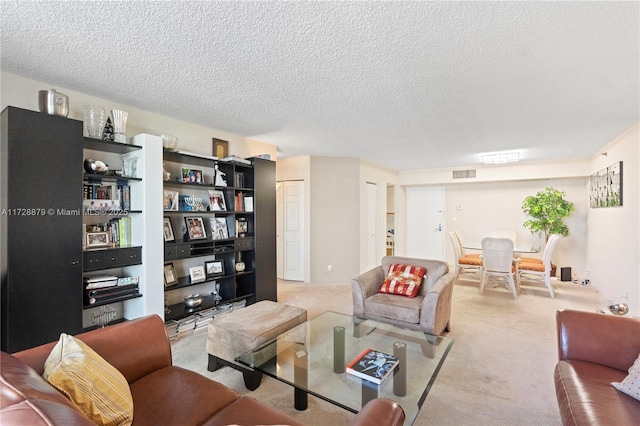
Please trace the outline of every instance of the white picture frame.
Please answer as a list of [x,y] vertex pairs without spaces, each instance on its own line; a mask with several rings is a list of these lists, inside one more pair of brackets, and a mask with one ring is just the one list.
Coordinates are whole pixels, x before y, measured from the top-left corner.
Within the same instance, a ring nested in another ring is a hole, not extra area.
[[204,266],[195,266],[197,267],[193,267],[189,268],[190,280],[191,284],[192,283],[204,282],[206,280],[206,276]]
[[166,211],[178,211],[179,207],[179,191],[164,190],[163,203],[163,209]]

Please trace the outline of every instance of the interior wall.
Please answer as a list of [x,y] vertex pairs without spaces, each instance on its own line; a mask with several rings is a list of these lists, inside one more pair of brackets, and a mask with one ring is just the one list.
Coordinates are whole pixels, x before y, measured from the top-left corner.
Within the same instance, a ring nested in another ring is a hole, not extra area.
[[595,173],[619,161],[623,161],[623,203],[622,207],[589,208],[587,214],[588,227],[587,244],[587,259],[590,270],[591,285],[597,288],[604,297],[614,302],[628,302],[630,309],[630,315],[640,316],[640,228],[639,224],[640,202],[640,123],[637,123],[604,148],[592,158],[591,173]]
[[305,201],[304,200],[305,218],[304,216],[305,224],[305,244],[304,251],[305,253],[304,266],[305,273],[304,282],[311,282],[311,240],[310,236],[311,210],[311,197],[310,193],[311,189],[311,156],[300,156],[276,161],[276,178],[277,182],[286,181],[300,180],[304,181]]
[[[104,98],[100,98],[67,89],[63,87],[54,87],[58,91],[69,97],[69,118],[83,121],[83,105],[97,105],[103,107],[107,113],[112,109],[121,109],[128,112],[126,134],[128,138],[143,133],[158,135],[169,132],[180,139],[178,149],[205,155],[212,155],[212,138],[229,141],[229,153],[242,157],[246,157],[269,154],[272,160],[277,160],[277,151],[275,146],[241,136],[202,126],[115,102]],[[38,91],[53,88],[50,83],[32,80],[13,74],[2,72],[0,76],[0,96],[1,110],[8,106],[13,106],[29,110],[38,111]]]
[[[347,283],[353,277],[358,276],[360,261],[360,200],[359,159],[353,158],[311,156],[311,173],[310,186],[311,208],[310,220],[311,264],[311,283]],[[331,264],[331,272],[327,269]]]

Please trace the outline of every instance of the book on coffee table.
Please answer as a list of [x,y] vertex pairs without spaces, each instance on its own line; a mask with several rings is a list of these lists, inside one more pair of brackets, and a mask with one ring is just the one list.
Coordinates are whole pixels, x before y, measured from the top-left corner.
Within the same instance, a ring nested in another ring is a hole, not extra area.
[[398,358],[388,354],[368,348],[352,361],[346,368],[347,373],[366,380],[376,384],[381,384],[391,373],[399,363]]

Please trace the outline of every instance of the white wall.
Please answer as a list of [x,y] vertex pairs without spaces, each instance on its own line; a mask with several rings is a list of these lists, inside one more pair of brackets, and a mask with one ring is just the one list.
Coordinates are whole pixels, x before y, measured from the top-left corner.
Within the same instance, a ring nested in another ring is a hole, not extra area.
[[[445,228],[446,232],[445,257],[450,264],[454,264],[454,253],[448,236],[449,232],[458,231],[467,243],[479,243],[483,237],[490,236],[494,230],[514,230],[517,236],[516,245],[523,247],[544,247],[544,237],[533,234],[522,225],[529,217],[522,212],[521,204],[524,199],[549,186],[566,192],[566,199],[574,203],[574,212],[565,221],[569,229],[569,235],[559,241],[551,259],[559,267],[571,267],[576,277],[582,277],[586,272],[586,213],[588,198],[586,188],[587,178],[574,178],[504,182],[488,182],[445,185]],[[541,254],[532,256],[541,258]]]
[[[311,183],[310,187],[311,209],[310,219],[311,261],[311,283],[347,283],[349,279],[358,275],[360,271],[360,203],[359,160],[355,158],[346,158],[311,156]],[[333,267],[330,273],[327,268],[328,264]]]
[[216,138],[229,141],[229,153],[244,157],[269,154],[274,161],[277,155],[275,146],[214,129],[205,127],[118,103],[77,92],[61,87],[54,87],[48,83],[27,79],[10,73],[2,72],[0,76],[0,96],[1,110],[8,106],[13,106],[30,110],[38,111],[38,91],[53,88],[69,97],[70,110],[68,118],[83,120],[83,106],[91,104],[103,107],[107,112],[112,109],[121,109],[128,112],[128,116],[126,132],[128,138],[143,133],[158,135],[165,133],[173,134],[179,138],[179,149],[201,154],[212,155],[212,138]]
[[[623,207],[613,207],[588,209],[587,216],[588,229],[587,242],[587,261],[591,271],[590,278],[592,285],[598,289],[603,296],[615,302],[621,302],[627,297],[631,315],[640,316],[640,228],[639,224],[640,198],[640,153],[639,146],[640,123],[638,123],[609,144],[592,158],[590,172],[594,173],[618,161],[623,161]],[[606,156],[600,155],[606,151]]]

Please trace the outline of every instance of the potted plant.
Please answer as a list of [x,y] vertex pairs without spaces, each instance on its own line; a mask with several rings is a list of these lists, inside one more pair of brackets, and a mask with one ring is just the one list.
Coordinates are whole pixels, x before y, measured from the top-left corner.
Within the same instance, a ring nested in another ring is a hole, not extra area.
[[[565,236],[569,235],[569,229],[564,222],[564,218],[568,217],[574,209],[573,203],[564,199],[565,192],[547,186],[543,191],[540,191],[533,196],[526,197],[522,204],[522,210],[532,218],[524,222],[524,227],[529,229],[532,233],[543,234],[545,239],[545,244],[548,241],[549,235],[554,234]],[[555,276],[556,272],[556,266],[551,262],[551,276]]]
[[569,230],[564,222],[564,218],[568,217],[574,209],[574,204],[564,199],[565,192],[548,187],[534,195],[525,198],[522,204],[522,211],[532,217],[524,222],[523,226],[532,232],[540,235],[544,235],[546,243],[550,234],[558,234],[564,236],[569,235]]

